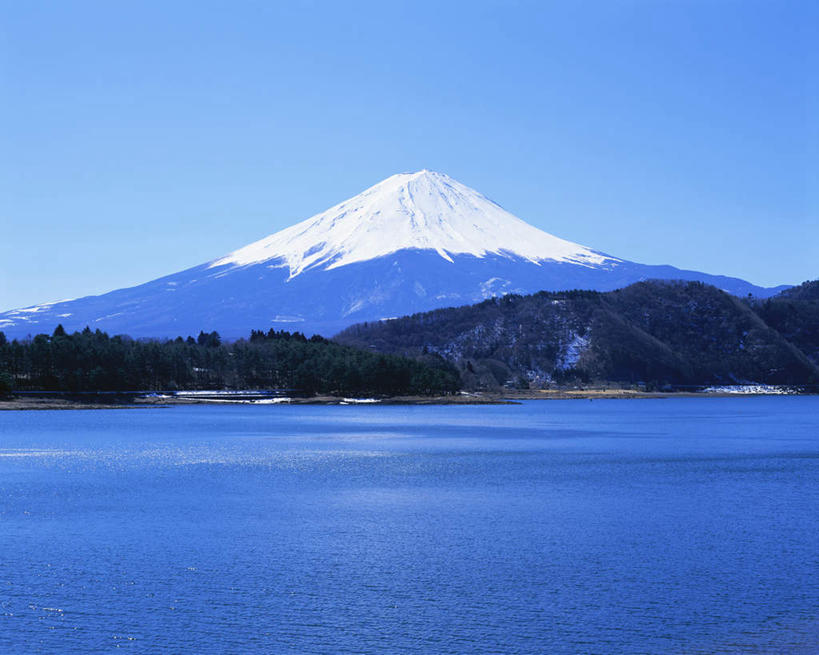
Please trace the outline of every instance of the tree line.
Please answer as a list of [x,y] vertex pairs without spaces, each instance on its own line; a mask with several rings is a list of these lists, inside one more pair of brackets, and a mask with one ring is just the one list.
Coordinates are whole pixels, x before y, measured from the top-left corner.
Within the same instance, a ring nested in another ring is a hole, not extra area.
[[166,340],[136,340],[124,335],[109,336],[105,331],[87,329],[69,334],[59,325],[51,335],[40,334],[30,339],[9,341],[0,331],[0,393],[12,390],[54,391],[140,391],[218,389],[285,389],[308,395],[317,394],[436,395],[456,392],[461,386],[458,371],[441,357],[427,356],[421,360],[372,352],[338,344],[318,336],[308,338],[299,332],[275,331],[253,331],[249,338],[225,344],[217,332],[200,332],[199,336]]

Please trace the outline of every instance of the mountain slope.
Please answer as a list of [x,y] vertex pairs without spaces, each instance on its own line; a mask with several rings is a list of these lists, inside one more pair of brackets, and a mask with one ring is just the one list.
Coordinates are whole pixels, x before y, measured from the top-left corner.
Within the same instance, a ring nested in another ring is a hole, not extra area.
[[491,254],[517,258],[533,263],[546,261],[569,262],[583,266],[613,263],[621,261],[551,235],[525,223],[479,193],[440,173],[425,170],[412,174],[394,175],[360,194],[309,219],[236,251],[211,263],[211,268],[227,265],[243,266],[274,261],[286,267],[292,278],[313,267],[329,270],[354,263],[375,259],[402,250],[430,250],[452,263],[452,255],[470,255],[481,258]]
[[766,300],[752,303],[753,308],[764,320],[809,357],[815,364],[819,365],[819,280],[806,282]]
[[819,301],[819,280],[806,281],[799,285],[787,289],[776,295],[776,299],[803,301],[811,301],[815,302]]
[[391,321],[352,326],[336,337],[339,342],[384,352],[414,355],[427,351],[440,354],[460,367],[467,385],[491,387],[517,380],[536,385],[577,380],[694,384],[754,382],[799,384],[819,381],[819,370],[806,356],[763,321],[746,303],[715,288],[699,283],[653,281],[636,284],[610,293],[579,291],[504,297],[465,307],[437,310]]
[[0,329],[15,337],[50,331],[60,322],[69,330],[91,327],[136,336],[170,337],[204,330],[217,330],[229,339],[256,329],[277,328],[330,335],[356,322],[392,317],[439,307],[468,304],[496,295],[577,288],[611,290],[647,278],[702,280],[738,295],[768,296],[781,289],[764,289],[739,279],[681,270],[668,266],[648,266],[616,258],[548,234],[511,215],[486,197],[441,173],[424,171],[395,175],[329,210],[213,261],[136,287],[70,301],[39,305],[0,313]]

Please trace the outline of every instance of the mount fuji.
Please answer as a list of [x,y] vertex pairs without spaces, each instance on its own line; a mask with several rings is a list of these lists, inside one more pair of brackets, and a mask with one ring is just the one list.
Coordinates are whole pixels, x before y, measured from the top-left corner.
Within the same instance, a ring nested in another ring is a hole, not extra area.
[[43,304],[0,313],[0,330],[13,337],[51,331],[61,322],[68,331],[87,327],[139,337],[174,337],[213,329],[228,338],[248,335],[251,329],[279,329],[331,335],[353,323],[386,319],[441,307],[468,304],[496,295],[576,288],[611,290],[648,278],[700,280],[737,295],[769,296],[787,287],[763,288],[739,279],[627,261],[557,237],[524,222],[478,192],[441,173],[426,171],[394,175],[356,196],[306,220],[210,262],[138,286],[73,300]]

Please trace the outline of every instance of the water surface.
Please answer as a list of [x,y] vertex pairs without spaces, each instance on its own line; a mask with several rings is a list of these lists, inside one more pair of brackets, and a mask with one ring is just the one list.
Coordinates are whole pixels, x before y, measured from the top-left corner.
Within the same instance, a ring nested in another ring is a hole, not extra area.
[[322,406],[202,406],[110,411],[0,412],[0,652],[104,653],[118,647],[138,652],[243,653],[811,653],[819,651],[819,397],[713,399],[529,401],[520,406],[424,407]]

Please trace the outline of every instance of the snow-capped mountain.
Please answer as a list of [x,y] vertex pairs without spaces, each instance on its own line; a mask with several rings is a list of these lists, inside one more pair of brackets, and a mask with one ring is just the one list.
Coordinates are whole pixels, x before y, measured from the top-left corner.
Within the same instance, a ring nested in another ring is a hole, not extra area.
[[668,266],[648,266],[616,258],[543,232],[514,216],[478,192],[440,173],[425,170],[410,174],[398,174],[313,217],[210,262],[136,287],[103,294],[0,313],[0,329],[12,337],[51,331],[60,322],[69,330],[91,327],[134,336],[171,337],[215,329],[228,338],[246,335],[252,329],[285,329],[329,335],[355,322],[385,319],[434,308],[471,303],[496,295],[573,288],[609,290],[646,278],[701,280],[739,295],[769,296],[782,288],[764,289],[739,279],[681,270]]
[[481,258],[491,254],[518,258],[534,263],[549,261],[569,262],[581,265],[599,265],[616,260],[574,243],[557,238],[522,221],[479,193],[441,173],[424,170],[416,173],[394,175],[360,194],[302,222],[249,245],[213,262],[210,266],[236,265],[242,266],[271,261],[283,262],[293,277],[313,267],[320,267],[327,270],[388,255],[401,250],[433,250],[452,264],[452,255],[466,254]]

